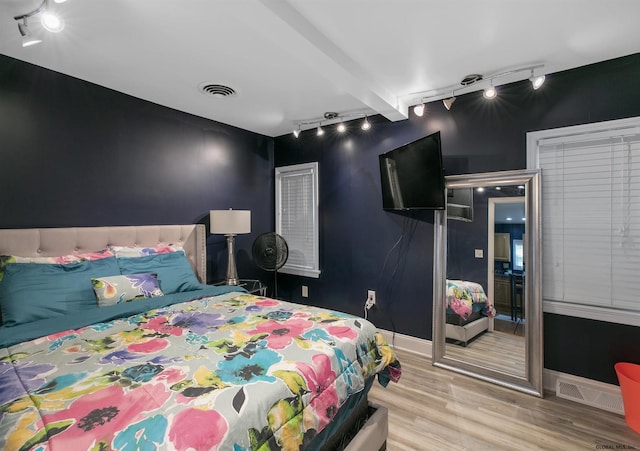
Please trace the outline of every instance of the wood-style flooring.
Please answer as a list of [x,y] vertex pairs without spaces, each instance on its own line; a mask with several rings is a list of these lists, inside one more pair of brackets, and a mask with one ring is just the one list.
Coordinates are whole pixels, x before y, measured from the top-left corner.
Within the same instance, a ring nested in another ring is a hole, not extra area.
[[453,343],[446,343],[446,355],[466,362],[480,366],[485,366],[489,368],[523,377],[525,376],[525,362],[526,354],[524,337],[521,337],[507,333],[495,331],[486,331],[469,342],[466,347]]
[[640,449],[640,436],[627,426],[622,416],[561,399],[550,393],[543,399],[513,391],[440,368],[433,367],[429,358],[397,349],[397,354],[403,368],[402,377],[398,384],[391,383],[384,389],[376,382],[369,395],[370,401],[386,406],[389,410],[389,433],[387,447],[388,451],[441,450],[559,450]]

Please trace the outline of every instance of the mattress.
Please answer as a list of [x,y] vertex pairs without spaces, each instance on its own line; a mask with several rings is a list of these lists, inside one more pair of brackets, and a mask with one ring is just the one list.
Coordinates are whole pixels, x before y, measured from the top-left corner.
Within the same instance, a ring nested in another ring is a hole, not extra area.
[[308,447],[330,423],[352,396],[365,392],[368,382],[375,376],[383,386],[400,378],[400,366],[390,346],[370,322],[348,314],[231,291],[229,287],[204,287],[200,290],[127,303],[62,317],[43,319],[17,327],[0,327],[0,449],[224,449],[243,450],[298,449]]

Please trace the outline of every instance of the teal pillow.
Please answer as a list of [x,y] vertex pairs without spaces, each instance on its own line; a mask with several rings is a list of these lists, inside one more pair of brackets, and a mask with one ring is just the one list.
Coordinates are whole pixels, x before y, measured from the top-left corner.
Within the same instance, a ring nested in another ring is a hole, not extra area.
[[115,256],[106,259],[65,264],[31,264],[11,263],[6,266],[4,278],[0,286],[0,304],[4,326],[13,326],[38,320],[97,308],[95,295],[91,281],[92,278],[119,274],[119,268]]
[[163,296],[163,292],[159,289],[159,284],[156,273],[144,273],[142,274],[120,275],[96,278],[92,278],[91,281],[100,307],[154,297]]
[[135,258],[123,258],[117,259],[121,274],[156,273],[159,281],[161,290],[165,295],[180,292],[192,291],[202,289],[203,285],[197,279],[192,268],[183,251],[178,251],[165,254],[159,254]]

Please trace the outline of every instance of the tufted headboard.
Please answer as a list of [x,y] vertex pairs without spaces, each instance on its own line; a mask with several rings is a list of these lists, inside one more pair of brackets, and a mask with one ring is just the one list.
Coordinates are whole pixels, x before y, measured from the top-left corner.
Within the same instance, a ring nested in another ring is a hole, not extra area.
[[36,257],[55,256],[98,251],[111,245],[148,247],[171,244],[182,246],[188,259],[201,282],[206,284],[206,247],[205,226],[200,224],[184,225],[111,226],[99,227],[55,228],[23,229],[0,229],[0,255],[12,255],[26,257]]

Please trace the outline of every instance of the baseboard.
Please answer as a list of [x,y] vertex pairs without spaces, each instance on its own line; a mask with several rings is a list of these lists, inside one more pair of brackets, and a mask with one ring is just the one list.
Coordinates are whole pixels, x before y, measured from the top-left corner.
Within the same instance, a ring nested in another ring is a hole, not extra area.
[[[577,376],[548,369],[543,369],[543,386],[546,391],[553,393],[558,397],[623,415],[622,402],[622,397],[619,386]],[[387,341],[395,348],[417,354],[428,358],[432,357],[432,341],[385,330],[380,330]]]
[[430,358],[432,357],[432,342],[429,340],[419,338],[390,331],[379,329],[387,341],[392,347],[411,352]]

